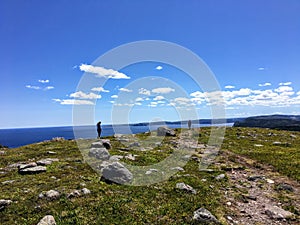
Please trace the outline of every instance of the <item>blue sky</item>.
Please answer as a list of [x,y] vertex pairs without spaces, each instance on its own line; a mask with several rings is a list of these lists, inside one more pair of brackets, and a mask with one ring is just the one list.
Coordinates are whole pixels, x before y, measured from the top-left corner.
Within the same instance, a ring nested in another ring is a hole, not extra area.
[[[175,43],[189,49],[203,59],[213,72],[221,88],[219,94],[223,96],[227,117],[243,117],[253,115],[281,113],[288,114],[300,114],[300,1],[292,0],[240,1],[236,0],[184,1],[120,1],[27,1],[1,0],[0,5],[0,93],[1,97],[0,128],[72,125],[73,104],[87,104],[96,100],[94,120],[102,120],[104,124],[112,123],[112,110],[119,102],[111,96],[128,94],[136,98],[128,102],[127,107],[132,107],[127,122],[153,121],[158,118],[170,121],[180,119],[174,106],[185,108],[187,104],[193,106],[199,118],[211,118],[210,110],[211,104],[206,101],[209,94],[200,89],[189,79],[187,74],[171,66],[156,62],[140,63],[115,71],[102,70],[102,75],[108,78],[102,90],[95,79],[95,89],[88,92],[79,92],[77,86],[85,71],[92,67],[97,73],[91,73],[90,77],[99,75],[99,69],[93,63],[98,57],[117,46],[136,41],[149,40],[161,40]],[[185,90],[186,96],[172,96],[177,90],[168,83],[158,82],[137,88],[131,85],[135,80],[152,76],[171,80]],[[116,79],[109,78],[108,74],[116,74]],[[131,78],[123,79],[120,74]]]

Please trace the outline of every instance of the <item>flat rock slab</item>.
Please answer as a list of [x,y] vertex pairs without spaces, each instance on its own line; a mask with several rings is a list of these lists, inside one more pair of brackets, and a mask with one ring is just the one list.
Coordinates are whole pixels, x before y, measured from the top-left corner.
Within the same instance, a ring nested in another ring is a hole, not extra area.
[[56,222],[53,216],[51,215],[45,215],[47,216],[43,217],[37,225],[56,225]]
[[268,205],[264,208],[266,209],[265,212],[270,218],[278,220],[285,219],[292,217],[293,215],[292,213],[281,208],[276,206],[270,205]]
[[23,170],[27,168],[35,167],[38,165],[34,162],[30,162],[32,163],[22,164],[18,165],[18,169],[21,170]]
[[47,168],[46,170],[46,167],[42,166],[36,166],[34,167],[26,168],[22,170],[19,170],[19,173],[22,174],[35,174],[43,172],[46,172]]
[[57,162],[60,160],[56,158],[45,158],[47,159],[43,159],[36,162],[38,164],[36,165],[42,166],[49,165],[53,163],[53,162]]
[[132,174],[125,166],[118,162],[114,162],[110,164],[109,164],[103,168],[102,173],[102,177],[106,180],[116,183],[120,184],[124,184],[132,182],[133,176]]
[[189,185],[186,184],[182,182],[183,183],[178,183],[176,184],[176,188],[187,192],[189,193],[196,194],[197,192],[194,188]]
[[111,144],[109,139],[102,139],[98,141],[91,144],[91,148],[103,148],[103,147],[107,149],[111,149]]

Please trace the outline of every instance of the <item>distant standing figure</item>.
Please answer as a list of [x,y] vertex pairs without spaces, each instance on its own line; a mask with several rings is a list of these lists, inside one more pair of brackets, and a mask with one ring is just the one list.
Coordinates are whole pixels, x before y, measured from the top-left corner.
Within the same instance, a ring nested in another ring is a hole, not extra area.
[[97,128],[98,138],[100,138],[102,130],[101,127],[101,122],[100,120],[97,124]]
[[191,127],[192,123],[190,119],[188,122],[188,128],[191,129]]

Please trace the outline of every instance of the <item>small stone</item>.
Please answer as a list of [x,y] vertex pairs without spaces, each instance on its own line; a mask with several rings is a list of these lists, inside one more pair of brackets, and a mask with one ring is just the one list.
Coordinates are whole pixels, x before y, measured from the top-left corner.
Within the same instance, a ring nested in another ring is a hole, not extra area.
[[266,178],[264,176],[256,175],[252,175],[254,176],[249,176],[248,179],[250,181],[263,180]]
[[158,170],[156,169],[151,169],[153,168],[150,169],[144,173],[147,175],[148,175],[154,172],[158,172]]
[[56,222],[53,216],[51,215],[45,215],[47,216],[43,217],[37,225],[56,225]]
[[266,182],[270,184],[274,184],[275,182],[274,181],[270,179],[266,179]]
[[211,212],[204,208],[200,208],[195,211],[194,210],[193,220],[194,220],[201,223],[219,223],[219,222],[214,215],[211,214]]
[[4,155],[5,153],[5,151],[0,151],[0,155]]
[[12,201],[10,200],[0,199],[0,212],[2,210],[12,203]]
[[95,157],[96,159],[103,160],[108,160],[110,158],[110,154],[109,153],[106,149],[107,148],[91,148],[89,152],[89,156],[91,157]]
[[198,170],[202,172],[206,172],[211,173],[215,171],[212,169],[200,169]]
[[130,154],[128,155],[127,156],[126,154],[125,159],[128,159],[134,161],[136,159],[134,155]]
[[81,196],[81,195],[80,191],[76,190],[73,191],[67,195],[67,198],[72,198]]
[[111,161],[120,161],[118,160],[125,158],[123,156],[119,155],[113,155],[108,159]]
[[81,190],[84,195],[90,194],[91,192],[89,189],[85,188],[84,188]]
[[190,193],[194,194],[198,193],[197,192],[195,189],[188,185],[182,182],[183,183],[177,183],[176,186],[177,189],[183,190]]
[[16,181],[14,180],[9,180],[1,182],[4,186],[6,184],[10,184]]
[[293,192],[294,190],[292,186],[288,184],[284,183],[280,184],[277,186],[277,190],[283,190]]
[[49,200],[53,200],[58,199],[60,195],[58,191],[52,190],[48,191],[44,194],[44,197],[48,199]]
[[263,147],[263,145],[261,144],[254,144],[255,147]]
[[174,167],[170,169],[173,170],[184,171],[184,169],[183,168],[178,166],[179,167]]
[[53,155],[54,154],[58,154],[56,152],[52,151],[47,151],[47,154]]
[[132,143],[128,146],[131,147],[140,147],[140,143],[139,142],[135,142],[133,143]]
[[221,174],[215,177],[216,180],[221,180],[225,178],[225,174]]
[[230,202],[226,202],[227,207],[228,206],[231,206],[233,204]]

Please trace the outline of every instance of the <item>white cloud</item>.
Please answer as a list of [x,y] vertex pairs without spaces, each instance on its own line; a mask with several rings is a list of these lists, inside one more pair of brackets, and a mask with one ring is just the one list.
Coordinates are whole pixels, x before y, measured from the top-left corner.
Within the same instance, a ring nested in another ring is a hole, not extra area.
[[50,90],[55,88],[52,86],[48,86],[43,89],[45,90]]
[[150,90],[148,90],[144,88],[140,88],[139,90],[139,94],[146,95],[150,96],[151,94]]
[[43,83],[49,83],[49,82],[48,78],[47,80],[43,80],[41,79],[39,80],[38,81],[38,82]]
[[162,66],[158,66],[157,65],[156,70],[162,70],[164,68]]
[[38,86],[26,85],[25,87],[31,89],[33,89],[38,90],[42,88]]
[[77,91],[79,92],[72,93],[71,92],[70,97],[74,98],[85,99],[100,99],[101,97],[101,95],[98,95],[94,93],[85,93],[81,91]]
[[156,97],[152,99],[155,101],[157,101],[165,99],[163,96],[156,96]]
[[120,91],[127,92],[132,92],[132,90],[125,88],[119,88]]
[[140,97],[138,97],[134,100],[137,102],[145,101],[144,100],[144,99]]
[[114,79],[130,79],[130,77],[125,74],[112,69],[107,69],[103,67],[90,65],[85,64],[81,64],[79,68],[80,68],[80,70],[85,72],[92,73],[96,74],[96,76],[101,77],[109,78]]
[[152,92],[156,94],[167,94],[168,93],[176,91],[175,90],[175,89],[168,87],[160,87],[162,88],[158,88],[152,89]]
[[114,101],[108,101],[113,104],[116,102]]
[[60,103],[62,105],[93,105],[95,104],[91,101],[87,100],[69,99],[53,99],[53,101]]
[[91,89],[92,91],[103,92],[109,92],[109,90],[106,90],[102,87],[95,87]]
[[267,82],[266,83],[260,84],[258,85],[261,87],[267,86],[271,86],[271,83]]
[[147,106],[153,107],[157,107],[158,103],[156,102],[149,102],[151,103]]
[[235,88],[235,86],[229,85],[225,86],[226,89],[231,89]]
[[112,95],[111,98],[115,98],[114,99],[118,98],[118,95]]
[[275,90],[275,91],[280,93],[293,91],[293,88],[289,86],[280,86],[276,89]]
[[258,70],[262,71],[266,69],[264,67],[260,67],[259,66]]
[[287,86],[292,84],[292,82],[283,82],[278,84],[281,86],[283,85]]
[[135,105],[139,105],[139,106],[143,104],[140,102],[136,102]]

